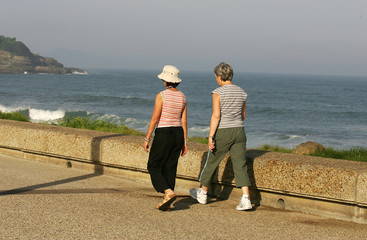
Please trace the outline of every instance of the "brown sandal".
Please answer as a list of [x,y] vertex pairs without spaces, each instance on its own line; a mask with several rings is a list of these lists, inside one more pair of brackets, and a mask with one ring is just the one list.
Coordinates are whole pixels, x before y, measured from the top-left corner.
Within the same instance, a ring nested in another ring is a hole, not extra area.
[[176,194],[172,191],[170,193],[164,196],[164,200],[162,204],[156,206],[157,209],[163,211],[169,211],[171,209],[170,206],[176,199],[177,198]]

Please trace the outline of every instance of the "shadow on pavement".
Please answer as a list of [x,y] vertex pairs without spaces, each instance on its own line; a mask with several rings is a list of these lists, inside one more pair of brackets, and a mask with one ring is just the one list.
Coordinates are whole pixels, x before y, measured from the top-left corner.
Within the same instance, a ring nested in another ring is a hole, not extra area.
[[9,195],[20,194],[24,194],[22,193],[33,191],[37,189],[44,188],[52,186],[64,184],[72,182],[86,179],[102,175],[99,173],[93,173],[91,174],[83,175],[81,176],[69,178],[67,179],[59,180],[47,183],[39,184],[34,185],[21,188],[14,189],[0,192],[0,196]]
[[[91,158],[94,165],[94,173],[66,179],[53,181],[48,183],[38,184],[30,186],[9,190],[0,192],[0,196],[9,195],[19,194],[23,194],[32,191],[33,195],[35,193],[34,191],[38,189],[58,185],[64,184],[72,182],[86,179],[98,176],[103,175],[104,170],[100,160],[101,154],[101,143],[103,139],[117,137],[122,136],[122,134],[114,134],[105,136],[97,137],[93,137],[91,144]],[[40,194],[40,193],[53,192],[53,193],[60,192],[60,190],[44,190],[40,191],[38,190],[37,193]],[[83,192],[83,188],[79,190],[75,190],[71,193],[75,193],[76,191]],[[90,189],[91,192],[100,191],[95,189],[94,190]],[[71,167],[71,163],[68,161],[68,167]],[[63,193],[69,191],[73,190],[65,190],[64,188]],[[103,191],[112,191],[106,189]]]
[[126,191],[119,189],[98,188],[77,189],[70,189],[64,188],[66,189],[36,189],[32,190],[13,193],[6,193],[15,190],[11,190],[4,192],[0,192],[0,196],[3,195],[9,195],[13,194],[22,195],[28,195],[35,194],[39,195],[46,194],[83,194],[104,193],[121,193],[126,192]]
[[192,205],[199,204],[197,201],[189,196],[178,196],[180,199],[177,201],[173,203],[174,209],[173,207],[171,211],[186,210],[190,209],[191,204]]

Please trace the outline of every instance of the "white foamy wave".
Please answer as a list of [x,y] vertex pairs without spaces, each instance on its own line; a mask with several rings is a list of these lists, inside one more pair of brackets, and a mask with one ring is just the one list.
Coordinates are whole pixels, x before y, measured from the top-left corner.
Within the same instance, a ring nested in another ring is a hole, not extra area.
[[191,136],[196,136],[203,137],[208,135],[209,131],[209,127],[202,127],[197,126],[193,127],[189,127],[188,130],[188,134],[191,138]]
[[134,123],[138,121],[134,118],[127,118],[123,121],[126,123]]
[[84,71],[80,71],[74,70],[76,71],[72,71],[72,74],[77,75],[88,75],[88,72]]
[[205,133],[209,131],[209,127],[202,127],[197,126],[193,127],[189,127],[189,131],[201,132]]
[[133,128],[133,129],[145,132],[146,131],[148,127],[149,121],[145,120],[140,120],[133,118],[121,118],[122,122],[120,122],[128,127]]
[[2,105],[0,105],[0,111],[8,113],[9,112],[15,112],[28,109],[27,107],[17,106],[19,107],[6,107]]
[[[288,136],[290,140],[295,139],[301,139],[305,138],[305,136],[295,135],[288,135]],[[309,135],[307,136],[311,136],[313,135]]]
[[302,135],[298,135],[282,133],[270,133],[266,134],[267,138],[272,139],[273,139],[281,141],[289,141],[305,139],[307,137],[312,136],[311,134],[303,136]]
[[29,116],[32,121],[50,121],[60,119],[64,117],[65,113],[65,111],[59,110],[54,111],[46,110],[34,109],[30,108],[29,111]]
[[104,114],[103,116],[99,117],[99,119],[105,121],[114,123],[119,124],[121,123],[121,118],[119,116],[112,114]]

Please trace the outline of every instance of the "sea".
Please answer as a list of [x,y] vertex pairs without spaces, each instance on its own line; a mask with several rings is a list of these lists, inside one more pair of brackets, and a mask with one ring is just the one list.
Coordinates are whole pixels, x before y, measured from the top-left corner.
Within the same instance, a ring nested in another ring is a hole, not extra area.
[[[292,148],[303,142],[311,141],[338,149],[348,149],[356,147],[367,148],[367,76],[339,76],[251,73],[234,73],[233,83],[243,88],[248,93],[246,118],[244,124],[246,131],[248,148],[255,148],[266,144]],[[32,121],[37,123],[42,122],[56,123],[67,116],[74,117],[87,117],[93,120],[98,119],[128,126],[137,130],[146,131],[152,114],[156,95],[165,88],[163,84],[157,77],[159,70],[88,69],[88,75],[18,74],[0,74],[0,110],[4,112],[20,111]],[[181,71],[180,75],[182,81],[178,88],[186,95],[188,106],[188,136],[208,136],[212,105],[211,91],[218,87],[212,72]]]

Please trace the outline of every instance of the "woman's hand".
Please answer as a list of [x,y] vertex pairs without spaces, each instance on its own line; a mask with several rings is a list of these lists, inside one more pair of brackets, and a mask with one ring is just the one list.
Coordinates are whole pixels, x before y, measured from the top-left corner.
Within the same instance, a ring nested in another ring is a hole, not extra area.
[[215,148],[215,140],[211,137],[209,137],[208,142],[208,147],[211,152],[213,152],[213,151]]
[[145,151],[148,152],[149,152],[149,142],[148,141],[144,141],[143,145],[142,145]]
[[185,145],[184,143],[182,147],[182,151],[181,155],[182,157],[187,153],[188,149],[186,142]]

